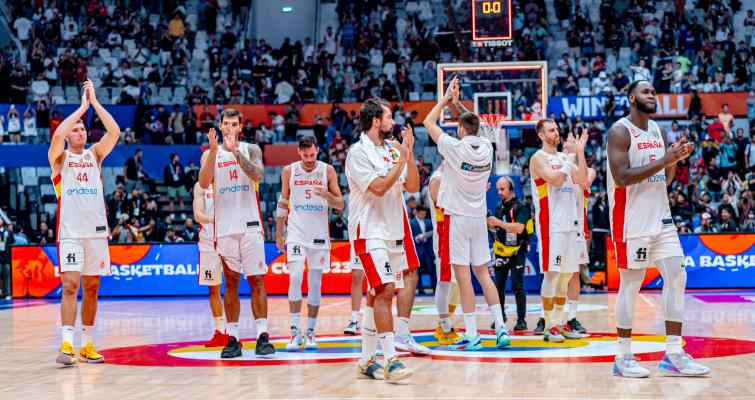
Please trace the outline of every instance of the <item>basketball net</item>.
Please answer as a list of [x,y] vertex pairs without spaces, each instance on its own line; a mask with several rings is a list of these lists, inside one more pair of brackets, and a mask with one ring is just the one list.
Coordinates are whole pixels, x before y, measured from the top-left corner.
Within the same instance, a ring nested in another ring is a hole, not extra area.
[[509,155],[508,142],[505,130],[502,124],[506,120],[506,116],[502,114],[482,114],[480,117],[480,136],[484,137],[491,141],[494,145],[496,150],[495,159],[496,159],[495,174],[508,174],[510,169],[509,166]]

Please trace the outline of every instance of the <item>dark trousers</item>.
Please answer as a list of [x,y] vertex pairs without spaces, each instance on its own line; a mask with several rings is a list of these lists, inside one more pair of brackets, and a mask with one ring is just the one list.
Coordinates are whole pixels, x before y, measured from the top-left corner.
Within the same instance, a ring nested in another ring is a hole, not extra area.
[[511,289],[514,293],[516,303],[518,319],[524,319],[526,315],[526,294],[524,288],[525,256],[525,251],[521,250],[513,257],[505,258],[496,256],[495,261],[495,284],[497,288],[501,305],[504,309],[505,301],[505,286],[510,272],[511,275]]

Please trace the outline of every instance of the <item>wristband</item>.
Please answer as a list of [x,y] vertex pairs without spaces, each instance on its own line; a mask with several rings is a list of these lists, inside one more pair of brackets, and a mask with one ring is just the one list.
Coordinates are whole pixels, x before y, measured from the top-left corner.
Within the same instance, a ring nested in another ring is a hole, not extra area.
[[283,208],[277,207],[276,210],[276,217],[281,218],[285,218],[288,214],[288,210],[287,208]]
[[283,205],[287,207],[289,204],[289,199],[283,198],[281,197],[283,196],[279,196],[278,203]]

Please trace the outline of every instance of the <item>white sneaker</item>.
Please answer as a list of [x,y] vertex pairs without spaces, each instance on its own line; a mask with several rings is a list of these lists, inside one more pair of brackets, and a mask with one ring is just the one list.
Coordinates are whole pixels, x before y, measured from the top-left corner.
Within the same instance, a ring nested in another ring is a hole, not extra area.
[[711,371],[709,368],[697,363],[689,354],[683,352],[676,354],[671,354],[665,353],[658,368],[664,372],[690,376],[695,376],[708,375]]
[[426,355],[431,354],[432,350],[425,346],[418,344],[415,340],[411,334],[407,335],[402,335],[394,334],[394,341],[396,350],[400,351],[409,352],[416,355]]
[[616,376],[620,376],[632,378],[642,378],[650,376],[650,371],[637,363],[637,359],[631,354],[626,354],[624,355],[616,355],[613,367],[613,374]]
[[351,335],[356,335],[359,330],[359,322],[357,321],[350,320],[348,325],[344,330],[344,334]]
[[304,342],[300,330],[292,325],[291,330],[291,337],[289,341],[286,345],[286,350],[298,350]]
[[305,350],[316,350],[317,348],[317,340],[316,342],[315,334],[313,329],[308,329],[305,335]]

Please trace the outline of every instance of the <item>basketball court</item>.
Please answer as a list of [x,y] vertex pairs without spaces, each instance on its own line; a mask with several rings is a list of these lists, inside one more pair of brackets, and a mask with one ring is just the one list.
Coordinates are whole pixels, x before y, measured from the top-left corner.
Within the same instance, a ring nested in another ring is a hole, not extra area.
[[[341,334],[349,315],[349,299],[345,296],[324,296],[318,324],[319,350],[288,352],[284,349],[289,327],[286,297],[270,297],[270,328],[277,354],[268,360],[255,357],[252,342],[243,339],[254,337],[248,297],[242,300],[241,335],[245,350],[241,360],[219,361],[220,348],[202,348],[214,328],[206,298],[152,298],[106,299],[100,301],[95,339],[107,363],[61,368],[53,362],[60,340],[53,332],[59,323],[58,300],[20,299],[0,303],[0,345],[2,349],[0,398],[39,399],[77,399],[102,398],[103,393],[122,399],[167,398],[196,399],[235,398],[612,398],[746,399],[755,397],[750,371],[755,370],[755,346],[750,329],[755,323],[755,291],[687,292],[684,336],[687,351],[714,370],[710,376],[698,378],[661,375],[656,368],[664,350],[663,324],[660,318],[660,292],[643,292],[638,300],[634,342],[635,354],[653,374],[649,379],[625,379],[612,376],[611,367],[615,348],[613,311],[616,294],[585,294],[580,304],[580,319],[592,334],[588,338],[549,345],[530,333],[513,336],[512,348],[496,351],[491,330],[483,352],[450,352],[435,342],[431,332],[437,324],[432,297],[419,297],[412,317],[412,329],[417,341],[433,348],[434,353],[426,357],[401,356],[403,361],[417,372],[412,380],[397,384],[355,379],[355,360],[359,357],[360,337]],[[533,328],[539,316],[539,296],[528,296],[528,324]],[[491,321],[482,298],[478,298],[479,327],[488,327]],[[509,317],[513,316],[512,304],[506,304]],[[458,314],[453,321],[461,327],[462,319]]]

